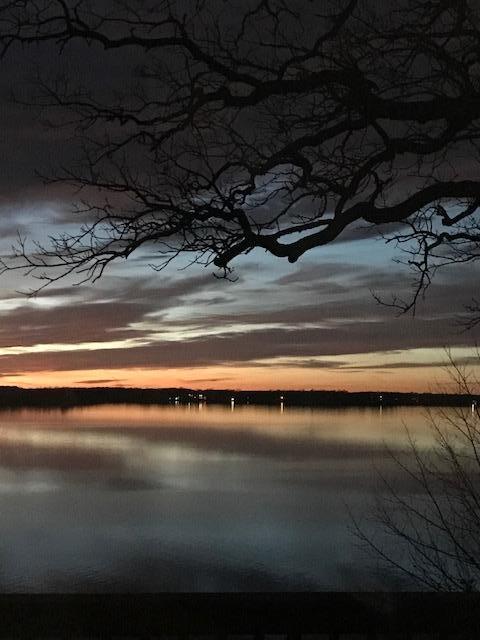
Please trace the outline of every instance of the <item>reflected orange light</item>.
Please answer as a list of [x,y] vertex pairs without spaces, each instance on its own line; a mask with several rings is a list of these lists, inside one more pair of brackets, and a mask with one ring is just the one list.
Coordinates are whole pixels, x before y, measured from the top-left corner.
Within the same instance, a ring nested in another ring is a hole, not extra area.
[[239,406],[232,412],[229,406],[210,405],[206,404],[200,412],[198,406],[189,408],[185,405],[128,405],[108,405],[70,408],[66,411],[25,409],[9,411],[0,430],[0,445],[10,442],[27,444],[38,447],[65,446],[87,449],[129,449],[136,447],[136,437],[148,438],[150,432],[155,433],[158,441],[169,442],[179,438],[178,442],[207,446],[208,441],[202,433],[210,432],[212,446],[229,434],[244,440],[250,445],[248,434],[289,441],[309,440],[314,444],[325,442],[359,443],[386,443],[401,445],[405,443],[405,431],[399,428],[402,422],[408,424],[410,432],[421,445],[431,441],[432,433],[427,427],[427,418],[418,407],[389,408],[381,413],[374,408],[300,408],[288,407],[282,412],[279,407]]

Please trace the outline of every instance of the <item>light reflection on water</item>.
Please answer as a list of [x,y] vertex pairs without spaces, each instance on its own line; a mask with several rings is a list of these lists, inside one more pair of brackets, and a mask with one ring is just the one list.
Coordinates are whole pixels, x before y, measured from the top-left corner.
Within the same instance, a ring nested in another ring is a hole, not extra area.
[[201,411],[194,405],[187,407],[108,406],[46,411],[5,411],[0,413],[0,590],[9,591],[224,591],[348,589],[379,588],[371,574],[372,561],[362,552],[352,534],[346,506],[360,512],[371,499],[377,483],[374,467],[388,471],[390,463],[383,444],[396,448],[405,444],[404,422],[423,446],[432,441],[421,409],[377,409],[307,410],[243,407],[204,407]]

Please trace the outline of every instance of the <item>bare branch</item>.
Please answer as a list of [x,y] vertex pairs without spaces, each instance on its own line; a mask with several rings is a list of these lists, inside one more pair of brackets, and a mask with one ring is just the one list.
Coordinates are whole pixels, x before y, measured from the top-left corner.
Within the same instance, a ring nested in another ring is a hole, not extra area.
[[[99,57],[110,51],[135,55],[131,89],[122,91],[106,78],[106,87],[78,87],[66,78],[43,79],[27,102],[36,105],[53,126],[65,126],[81,145],[83,164],[59,170],[46,181],[72,183],[84,193],[86,218],[95,220],[31,253],[20,242],[13,259],[3,262],[3,270],[22,268],[37,274],[45,284],[74,273],[87,280],[99,277],[112,261],[124,258],[149,243],[159,253],[158,269],[185,251],[202,264],[213,264],[226,274],[235,258],[258,248],[293,263],[310,250],[336,241],[352,225],[367,222],[374,227],[404,224],[387,240],[396,243],[415,274],[411,299],[390,303],[401,311],[415,310],[437,270],[451,264],[476,261],[480,255],[479,203],[480,123],[480,12],[476,3],[403,0],[390,16],[380,4],[357,0],[288,3],[283,0],[187,4],[171,0],[158,3],[90,2],[83,0],[20,0],[0,3],[0,45],[4,59],[19,47],[40,46],[57,48],[67,57],[72,45],[92,48]],[[466,172],[459,163],[468,158]]]

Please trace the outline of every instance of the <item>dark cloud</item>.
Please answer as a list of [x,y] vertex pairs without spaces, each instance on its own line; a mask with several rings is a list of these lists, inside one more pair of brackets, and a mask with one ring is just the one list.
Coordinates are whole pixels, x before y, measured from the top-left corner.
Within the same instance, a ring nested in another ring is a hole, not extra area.
[[[215,278],[211,272],[204,273],[197,275],[185,275],[175,278],[167,278],[162,275],[151,275],[139,274],[130,285],[123,284],[122,278],[112,277],[105,281],[105,295],[110,297],[120,304],[134,301],[149,304],[154,311],[160,311],[168,309],[178,304],[182,304],[187,297],[200,295],[203,297],[194,300],[203,304],[208,304],[219,297],[219,292],[231,287],[232,283],[226,280]],[[234,284],[240,285],[240,281]]]
[[[347,370],[356,370],[360,371],[372,369],[376,369],[384,371],[386,373],[391,373],[387,370],[395,369],[428,368],[433,367],[444,366],[443,362],[439,364],[439,360],[421,361],[423,362],[404,360],[406,361],[400,361],[378,364],[364,365],[360,368],[357,366],[351,366],[347,363],[344,363],[340,368]],[[470,356],[468,357],[455,357],[455,366],[478,366],[479,360],[478,356]],[[445,355],[444,359],[446,362],[447,358]],[[474,349],[472,346],[472,352]]]
[[[85,288],[68,286],[54,286],[44,289],[41,292],[37,297],[42,298],[62,297],[67,298],[82,298],[84,301],[88,292]],[[24,300],[27,300],[26,296]],[[92,292],[89,293],[92,295]]]
[[[0,356],[2,375],[20,375],[24,370],[143,367],[193,367],[221,364],[243,365],[265,358],[292,357],[291,365],[310,369],[346,366],[346,362],[331,364],[323,356],[424,347],[472,344],[476,336],[460,334],[452,320],[478,290],[478,271],[467,269],[445,277],[429,291],[426,304],[419,303],[417,319],[394,317],[392,310],[375,305],[368,291],[372,288],[388,300],[392,292],[408,298],[408,273],[395,266],[377,265],[375,237],[401,230],[402,224],[378,226],[360,224],[346,229],[334,244],[340,257],[322,260],[320,251],[284,276],[275,276],[274,260],[239,265],[240,280],[235,283],[215,279],[210,271],[144,275],[141,267],[158,260],[153,248],[133,254],[123,273],[131,269],[128,279],[120,275],[101,280],[95,288],[55,287],[42,293],[43,298],[63,298],[63,304],[47,307],[26,302],[14,310],[0,312],[0,347],[31,346],[36,344],[94,342],[137,338],[148,339],[153,330],[195,327],[198,337],[122,349]],[[108,52],[73,41],[59,57],[53,47],[11,49],[3,59],[0,92],[2,108],[2,133],[0,137],[0,234],[8,247],[17,230],[31,236],[39,226],[45,234],[64,230],[65,225],[81,220],[71,212],[71,203],[78,197],[68,185],[45,186],[35,172],[48,173],[77,161],[80,153],[68,129],[47,127],[39,110],[11,100],[12,89],[20,100],[28,97],[38,67],[50,78],[62,71],[80,83],[89,84],[100,97],[116,86],[128,90],[128,82],[136,82],[134,75],[138,52]],[[361,264],[356,252],[361,240],[372,247],[372,266]],[[79,378],[78,384],[112,384],[120,381],[111,378],[100,380]],[[473,164],[466,158],[461,167],[463,177],[472,176]],[[268,202],[257,215],[271,218],[274,204]],[[228,331],[232,324],[245,325],[240,332]],[[204,378],[199,383],[218,382],[219,378]],[[408,366],[400,362],[387,366],[391,369]],[[151,328],[140,328],[145,320]],[[13,297],[2,292],[3,299]]]
[[[346,361],[331,363],[324,356],[445,346],[468,346],[474,342],[474,335],[462,333],[454,322],[456,311],[466,291],[477,285],[476,273],[465,271],[463,275],[464,289],[453,281],[441,282],[432,287],[428,300],[414,320],[410,315],[396,318],[390,309],[377,305],[369,295],[362,295],[367,284],[377,284],[385,292],[398,285],[397,272],[380,273],[353,265],[329,263],[324,268],[334,286],[336,273],[352,280],[351,296],[341,296],[333,300],[309,295],[309,305],[297,304],[302,298],[295,285],[296,279],[304,280],[314,291],[317,265],[309,264],[285,277],[281,286],[285,293],[274,305],[270,287],[245,289],[245,285],[217,280],[204,273],[181,279],[163,281],[158,277],[139,278],[138,282],[121,286],[121,278],[112,278],[95,291],[95,295],[111,299],[101,302],[90,301],[80,305],[75,301],[60,307],[45,308],[27,304],[12,311],[3,313],[0,328],[0,346],[107,341],[134,338],[148,340],[150,344],[128,348],[32,353],[0,357],[3,375],[25,371],[139,367],[168,368],[234,364],[242,366],[266,359],[292,358],[286,366],[298,366],[306,369],[343,367]],[[243,312],[240,306],[217,303],[223,313],[208,313],[209,302],[217,297],[217,287],[224,292],[229,288],[241,294],[252,310]],[[196,330],[195,337],[168,341],[153,338],[152,327]],[[167,314],[175,307],[192,310],[191,316],[167,321]],[[78,380],[78,384],[99,384],[98,379]],[[109,378],[102,384],[119,383],[116,379]],[[68,295],[69,289],[60,289],[58,293]],[[139,323],[148,320],[145,330]],[[236,326],[235,331],[229,329],[233,321]],[[381,368],[400,368],[400,364]]]
[[226,296],[214,296],[207,299],[203,298],[193,298],[189,300],[189,304],[193,307],[197,305],[215,306],[222,305],[231,304],[229,303],[235,302],[235,298]]
[[84,342],[122,339],[139,335],[128,327],[129,323],[141,320],[147,312],[152,311],[152,306],[140,302],[119,304],[114,302],[98,303],[78,303],[66,306],[47,308],[39,308],[32,305],[21,307],[9,312],[0,315],[0,347],[19,346],[29,346],[37,344],[60,343],[67,343],[72,344]]
[[110,378],[112,379],[99,379],[81,380],[77,380],[73,383],[77,384],[96,385],[97,385],[113,383],[118,383],[123,382],[123,380],[114,378]]
[[[135,283],[115,289],[62,288],[47,290],[41,297],[81,296],[82,291],[90,297],[90,301],[82,301],[75,297],[66,304],[44,307],[25,301],[23,305],[12,310],[0,312],[0,347],[19,346],[30,346],[35,344],[95,342],[141,337],[150,330],[143,332],[137,329],[132,329],[129,325],[146,319],[149,314],[155,312],[155,322],[162,328],[163,318],[160,312],[182,304],[189,295],[202,293],[206,305],[214,298],[216,290],[232,284],[225,281],[217,281],[209,273],[182,279],[163,282],[160,278],[140,277]],[[108,284],[115,286],[117,280],[113,279]]]
[[208,383],[225,382],[232,379],[231,377],[224,377],[218,378],[213,377],[209,378],[195,378],[194,383],[196,384],[201,383],[199,384]]
[[266,329],[240,333],[227,333],[181,341],[163,341],[145,346],[89,351],[34,353],[0,357],[0,365],[5,372],[52,370],[76,370],[98,368],[150,367],[160,368],[193,367],[224,364],[244,364],[267,358],[288,357],[302,358],[315,356],[338,355],[428,347],[437,347],[441,344],[453,346],[469,346],[471,338],[452,330],[450,322],[403,318],[384,322],[360,321],[351,325],[345,324],[332,328]]
[[111,92],[116,86],[128,90],[128,86],[138,82],[133,72],[138,62],[136,50],[110,52],[102,51],[101,57],[96,46],[86,46],[78,42],[71,42],[64,48],[61,55],[55,47],[12,47],[2,59],[0,83],[0,101],[2,108],[2,134],[0,138],[0,184],[3,201],[13,202],[19,198],[23,199],[26,193],[43,200],[47,191],[37,173],[48,174],[63,166],[78,162],[79,148],[73,139],[71,129],[50,126],[48,121],[55,120],[51,112],[48,117],[37,107],[29,105],[39,93],[38,78],[48,84],[59,77],[74,78],[78,86],[88,86],[95,89],[100,99],[107,97],[105,90],[107,83]]
[[334,244],[338,244],[366,240],[379,239],[383,239],[383,236],[387,236],[392,235],[406,228],[405,224],[397,222],[388,224],[378,225],[355,224],[347,227],[337,239]]
[[[341,369],[348,365],[348,361],[333,361],[309,358],[291,358],[281,365],[290,368],[317,369]],[[278,362],[272,362],[262,366],[278,367]]]
[[309,263],[302,265],[297,269],[292,272],[274,280],[272,284],[278,285],[282,285],[302,284],[330,280],[339,276],[352,275],[367,271],[367,267],[360,266],[353,264],[322,261],[315,263]]

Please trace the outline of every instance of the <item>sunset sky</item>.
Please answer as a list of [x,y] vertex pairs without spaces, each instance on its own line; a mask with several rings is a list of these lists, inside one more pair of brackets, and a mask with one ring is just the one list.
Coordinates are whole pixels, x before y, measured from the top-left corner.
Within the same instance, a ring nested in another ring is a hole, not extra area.
[[[332,245],[310,252],[294,265],[271,257],[258,250],[235,262],[235,282],[215,279],[212,268],[195,266],[184,269],[185,263],[177,262],[159,274],[147,266],[156,258],[147,252],[132,255],[128,261],[115,266],[97,283],[75,287],[65,280],[30,299],[18,291],[28,291],[36,283],[19,272],[4,274],[0,280],[0,383],[26,386],[67,386],[110,385],[152,387],[181,386],[200,388],[396,390],[435,391],[445,379],[446,346],[460,362],[473,358],[479,331],[462,332],[456,321],[463,308],[478,292],[478,269],[468,265],[440,273],[415,315],[396,317],[392,309],[378,306],[370,293],[408,295],[409,271],[392,261],[399,250],[363,230],[347,232]],[[18,234],[34,239],[71,229],[73,192],[45,187],[34,171],[48,172],[49,167],[75,160],[75,148],[65,133],[41,125],[35,112],[8,100],[11,88],[20,92],[33,64],[32,55],[16,50],[2,62],[0,97],[2,104],[2,135],[0,139],[0,215],[1,253],[7,255]],[[123,61],[116,59],[105,73],[120,73]],[[101,74],[92,61],[87,71],[100,82]],[[49,54],[36,49],[35,57],[49,64]]]
[[[266,257],[260,252],[238,261],[235,282],[215,279],[210,268],[193,267],[180,271],[180,263],[159,274],[147,267],[153,257],[141,254],[114,268],[94,285],[70,286],[65,282],[29,299],[16,291],[36,284],[17,273],[6,274],[1,283],[0,363],[2,383],[26,386],[93,385],[152,386],[186,386],[198,388],[434,390],[444,378],[445,346],[452,347],[455,357],[467,360],[474,355],[475,334],[462,332],[455,321],[464,304],[475,292],[478,274],[467,269],[447,271],[430,290],[427,300],[420,305],[416,317],[396,317],[392,309],[381,307],[372,299],[371,290],[385,294],[405,292],[410,274],[391,261],[396,252],[375,239],[347,240],[313,252],[296,265]],[[2,241],[5,248],[13,241],[18,226],[32,234],[61,229],[69,207],[69,201],[46,201],[33,195],[12,195],[2,203]]]

